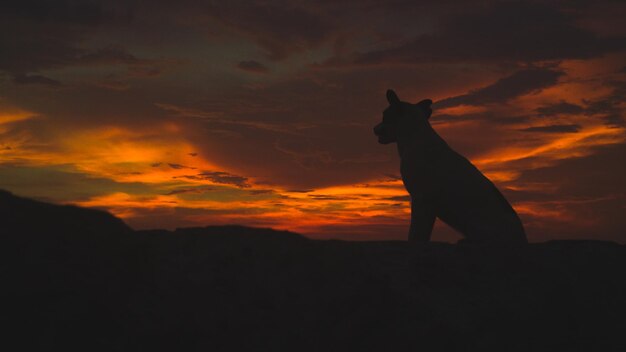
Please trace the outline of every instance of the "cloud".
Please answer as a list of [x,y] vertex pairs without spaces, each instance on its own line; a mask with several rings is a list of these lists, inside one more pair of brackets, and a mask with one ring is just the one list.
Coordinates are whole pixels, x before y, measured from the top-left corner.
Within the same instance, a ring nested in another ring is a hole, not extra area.
[[234,185],[240,188],[248,188],[252,186],[248,182],[249,178],[232,174],[227,172],[217,171],[204,171],[194,175],[176,176],[173,178],[181,178],[191,180],[206,180],[218,184]]
[[581,126],[577,124],[568,124],[564,125],[555,125],[539,126],[524,128],[519,131],[528,132],[552,133],[575,133],[581,130]]
[[584,112],[584,108],[579,105],[573,104],[563,101],[561,102],[540,107],[534,110],[540,114],[549,116],[563,114],[579,114]]
[[206,171],[199,174],[198,176],[204,179],[207,179],[220,184],[230,184],[234,185],[238,187],[245,188],[250,187],[247,177],[240,176],[231,174],[226,172],[212,171]]
[[115,22],[118,18],[116,14],[107,12],[97,2],[67,1],[10,1],[3,1],[0,10],[0,20],[6,28],[20,28],[12,32],[10,36],[0,36],[0,45],[3,49],[3,54],[0,58],[0,70],[6,71],[18,74],[31,72],[49,68],[62,67],[82,54],[84,50],[78,47],[79,43],[95,31],[98,26],[106,22]]
[[[227,125],[234,125],[252,129],[256,129],[279,133],[296,134],[298,129],[308,127],[301,124],[293,123],[287,123],[289,124],[267,122],[250,119],[239,119],[225,118],[224,115],[228,114],[232,116],[242,114],[237,111],[237,107],[230,109],[226,107],[221,110],[220,108],[206,111],[199,109],[179,106],[171,104],[158,103],[154,104],[161,109],[173,113],[174,116],[181,117],[200,119],[206,122]],[[269,110],[281,110],[276,107],[269,107]],[[259,106],[257,112],[268,107]]]
[[254,190],[250,190],[249,193],[253,195],[260,195],[271,194],[275,194],[276,192],[275,190],[269,189],[258,189]]
[[307,195],[311,198],[316,200],[335,201],[346,201],[359,199],[358,197],[342,196],[329,195],[319,194],[310,194],[312,195]]
[[237,65],[236,67],[241,70],[244,71],[252,73],[261,74],[268,73],[269,69],[264,65],[257,61],[251,60],[247,60],[249,61],[240,61]]
[[[576,237],[624,241],[623,230],[626,226],[626,221],[623,215],[624,203],[626,199],[626,187],[623,181],[626,177],[626,165],[616,160],[622,160],[626,154],[626,144],[617,144],[598,148],[593,155],[579,158],[573,158],[551,166],[522,172],[517,183],[522,189],[526,185],[543,185],[535,189],[532,188],[511,194],[512,200],[530,208],[529,212],[522,216],[536,236]],[[558,211],[557,216],[541,217],[541,210]]]
[[42,84],[50,86],[59,85],[59,82],[40,74],[41,71],[56,70],[71,67],[80,67],[96,65],[125,65],[128,69],[128,74],[135,77],[144,77],[158,75],[164,68],[176,64],[167,59],[152,60],[139,58],[120,45],[100,44],[96,47],[84,45],[93,37],[113,26],[128,24],[131,18],[129,5],[125,5],[121,2],[77,1],[70,0],[52,1],[10,1],[3,1],[0,10],[0,21],[5,29],[14,28],[10,35],[0,36],[0,45],[3,49],[3,53],[0,57],[0,70],[13,75],[15,84]]
[[408,195],[404,195],[406,196],[396,196],[387,198],[388,200],[402,202],[409,202],[411,201],[411,197]]
[[[169,163],[167,164],[170,168],[178,170],[183,169],[198,169],[196,168],[174,163]],[[161,163],[158,163],[155,165],[160,166]],[[188,154],[189,156],[189,153]]]
[[206,14],[219,23],[249,38],[265,50],[268,58],[275,61],[284,59],[293,54],[319,45],[324,42],[332,32],[332,27],[327,18],[296,3],[279,1],[274,3],[263,1],[245,1],[214,2],[206,7]]
[[168,192],[166,195],[188,194],[190,193],[193,194],[202,194],[208,192],[210,192],[216,190],[215,188],[211,187],[195,187],[193,188],[179,188]]
[[148,60],[139,59],[126,51],[123,47],[111,45],[111,46],[104,47],[90,52],[86,52],[75,59],[76,63],[91,64],[138,64],[147,62]]
[[274,145],[275,150],[290,156],[298,165],[305,169],[314,169],[322,165],[326,165],[337,162],[335,161],[328,151],[320,150],[312,150],[304,143],[294,143],[290,146],[286,146],[278,142],[277,141]]
[[308,193],[314,191],[314,189],[287,189],[286,192],[293,193]]
[[11,135],[15,126],[22,122],[36,118],[38,114],[32,111],[22,109],[8,102],[0,97],[0,140],[6,143],[17,137]]
[[600,115],[608,125],[617,126],[623,126],[626,120],[626,80],[619,81],[613,81],[608,83],[608,86],[612,87],[613,91],[611,94],[600,99],[584,101],[588,106],[585,112],[591,115]]
[[[579,16],[584,10],[577,12],[558,7],[560,3],[518,2],[502,2],[496,1],[479,6],[471,5],[462,7],[462,11],[451,11],[454,15],[441,20],[438,28],[429,33],[421,34],[402,44],[389,48],[372,50],[361,53],[356,53],[343,62],[362,65],[373,64],[405,63],[410,64],[429,62],[469,62],[473,61],[504,62],[530,62],[576,58],[589,58],[622,50],[626,42],[626,36],[602,36],[578,25]],[[328,61],[327,65],[341,63],[343,59],[336,57]]]
[[13,77],[13,82],[20,85],[29,84],[35,84],[53,87],[57,87],[61,85],[59,81],[40,75],[34,75],[18,74]]
[[511,99],[540,90],[540,89],[554,85],[564,73],[557,70],[545,68],[533,68],[518,71],[507,77],[501,79],[490,85],[474,90],[462,95],[448,98],[438,101],[433,106],[433,108],[444,108],[462,105],[481,105],[493,103],[503,103]]
[[116,16],[111,11],[114,9],[105,9],[102,4],[96,1],[68,0],[57,0],[53,1],[45,0],[5,0],[0,5],[0,9],[5,14],[11,16],[30,19],[34,21],[58,23],[59,22],[90,26],[95,26]]
[[117,182],[107,178],[81,172],[68,165],[30,166],[15,164],[0,164],[0,189],[9,189],[20,195],[56,202],[78,201],[114,192],[127,192],[142,195],[152,194],[160,190],[156,187],[140,182]]

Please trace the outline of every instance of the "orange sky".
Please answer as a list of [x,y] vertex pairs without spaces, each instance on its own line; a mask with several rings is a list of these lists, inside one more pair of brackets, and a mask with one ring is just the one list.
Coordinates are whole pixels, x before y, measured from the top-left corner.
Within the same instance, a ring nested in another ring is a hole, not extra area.
[[[86,7],[69,0],[57,8],[26,9],[9,1],[0,18],[7,28],[20,28],[14,39],[0,39],[0,45],[11,54],[0,60],[0,187],[21,195],[56,202],[106,209],[136,228],[168,228],[232,223],[288,229],[314,237],[358,240],[406,238],[409,217],[408,196],[400,181],[396,147],[378,145],[372,131],[386,105],[384,90],[393,87],[404,101],[435,100],[432,125],[453,148],[473,161],[504,193],[521,216],[531,241],[565,238],[595,238],[626,242],[625,196],[626,131],[624,127],[626,60],[624,25],[613,16],[625,6],[588,9],[582,3],[571,9],[552,3],[487,2],[482,8],[459,9],[443,4],[402,3],[395,7],[366,1],[342,4],[247,2],[225,7],[182,2],[178,7],[155,3],[150,9],[118,2],[91,2]],[[460,237],[444,225],[437,223],[434,240],[453,241]],[[512,23],[506,19],[515,14],[532,16]]]

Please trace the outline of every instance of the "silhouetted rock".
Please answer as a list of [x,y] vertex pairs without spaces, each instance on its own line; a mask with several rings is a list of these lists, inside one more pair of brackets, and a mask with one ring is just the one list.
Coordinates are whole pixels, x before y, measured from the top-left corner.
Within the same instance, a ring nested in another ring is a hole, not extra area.
[[35,202],[0,192],[0,221],[11,226],[3,228],[0,238],[3,253],[0,277],[2,284],[2,316],[6,346],[18,342],[22,350],[65,350],[69,349],[119,351],[164,350],[200,351],[279,350],[396,350],[607,351],[623,351],[626,326],[626,247],[615,243],[592,241],[555,241],[518,248],[437,243],[312,241],[290,232],[231,226],[133,232],[118,219],[102,212]]

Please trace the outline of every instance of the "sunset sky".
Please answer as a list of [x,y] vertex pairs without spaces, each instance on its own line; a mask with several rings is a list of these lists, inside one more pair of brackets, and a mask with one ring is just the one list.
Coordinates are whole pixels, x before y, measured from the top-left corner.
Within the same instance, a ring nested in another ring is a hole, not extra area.
[[[289,229],[311,237],[358,240],[406,238],[410,213],[408,196],[399,177],[399,162],[395,145],[379,145],[372,131],[387,105],[384,91],[394,88],[402,100],[413,102],[428,98],[434,101],[431,124],[451,147],[467,157],[495,183],[520,214],[530,241],[572,238],[588,238],[626,242],[626,9],[624,1],[475,1],[368,1],[229,1],[7,0],[0,2],[0,189],[41,200],[106,209],[137,229],[233,224]],[[461,237],[439,222],[432,240],[455,241]]]

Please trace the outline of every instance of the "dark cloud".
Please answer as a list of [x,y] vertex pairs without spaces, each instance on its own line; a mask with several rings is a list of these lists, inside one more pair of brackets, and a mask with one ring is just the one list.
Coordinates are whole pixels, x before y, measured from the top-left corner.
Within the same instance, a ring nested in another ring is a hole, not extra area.
[[582,114],[590,116],[597,116],[603,118],[607,125],[619,126],[623,126],[624,122],[624,110],[623,106],[626,101],[626,84],[621,81],[608,82],[605,86],[614,88],[614,91],[609,95],[597,100],[584,100],[585,107],[578,105],[565,102],[541,107],[535,110],[541,115],[550,116],[562,114]]
[[87,65],[92,64],[129,64],[134,65],[147,63],[149,60],[140,59],[129,53],[124,47],[113,45],[87,52],[75,58],[75,64],[83,64]]
[[[535,234],[538,238],[547,236],[562,237],[582,237],[611,240],[624,241],[624,234],[623,230],[626,226],[626,219],[623,215],[626,192],[626,163],[616,161],[626,159],[626,144],[616,144],[599,148],[596,153],[590,156],[565,160],[553,166],[523,171],[518,181],[522,185],[527,184],[550,185],[551,191],[542,187],[535,191],[527,191],[510,194],[513,201],[538,202],[538,204],[545,204],[547,208],[561,211],[565,214],[563,218],[545,218],[546,223],[536,227],[534,231],[545,231]],[[566,226],[571,221],[586,224],[586,226]],[[528,216],[527,221],[532,225],[533,219]]]
[[554,85],[564,73],[553,69],[541,68],[533,68],[518,71],[507,77],[500,79],[491,85],[471,91],[466,94],[445,99],[439,101],[434,104],[432,108],[442,108],[460,105],[480,105],[492,103],[502,103],[514,98]]
[[402,179],[403,178],[399,175],[395,174],[385,174],[384,176],[389,179],[387,180],[394,181],[401,181]]
[[[70,62],[83,51],[74,44],[82,37],[81,33],[73,29],[59,28],[52,30],[47,30],[44,25],[30,27],[30,24],[16,23],[13,21],[12,25],[3,26],[4,33],[9,33],[9,27],[26,27],[26,34],[6,35],[0,36],[0,45],[3,49],[3,55],[0,55],[0,70],[17,75],[41,70],[66,66]],[[33,28],[31,33],[28,30],[29,28]],[[2,21],[2,16],[0,16],[0,21]]]
[[320,200],[339,201],[343,201],[352,200],[359,199],[355,197],[345,196],[326,195],[320,194],[309,194],[308,197],[309,197],[316,200]]
[[38,73],[45,70],[79,66],[100,65],[126,65],[131,76],[153,76],[161,71],[164,65],[164,60],[149,60],[136,57],[125,48],[119,45],[99,45],[102,47],[86,46],[90,39],[112,27],[128,23],[132,17],[129,5],[125,5],[120,1],[74,1],[70,0],[52,1],[3,1],[0,7],[0,30],[7,35],[0,35],[0,45],[4,53],[0,57],[0,71],[8,72],[15,77],[14,83],[23,83],[54,84]]
[[261,74],[270,72],[269,71],[269,69],[258,61],[250,60],[246,61],[242,61],[237,64],[237,68],[244,71],[254,73]]
[[312,150],[309,143],[304,143],[301,141],[294,141],[289,144],[276,142],[274,145],[275,150],[290,156],[298,165],[305,169],[314,169],[324,165],[335,163],[336,160],[331,156],[330,152],[323,150]]
[[497,114],[491,111],[486,111],[479,113],[471,113],[455,115],[445,114],[437,114],[431,119],[431,123],[435,126],[442,123],[469,121],[481,122],[479,121],[489,121],[489,123],[503,125],[514,125],[527,122],[532,119],[534,115]]
[[[376,141],[371,128],[379,121],[386,106],[385,89],[391,85],[403,97],[424,97],[444,96],[455,85],[466,86],[482,82],[488,77],[496,81],[499,74],[471,65],[472,69],[459,71],[442,65],[409,70],[396,66],[348,70],[300,70],[298,74],[281,77],[255,89],[220,90],[187,109],[179,106],[159,104],[161,108],[177,116],[198,118],[205,126],[195,128],[188,134],[204,157],[227,169],[238,170],[247,175],[254,175],[256,182],[266,181],[283,187],[305,189],[372,180],[387,172],[397,170],[397,153],[394,146],[380,146]],[[232,135],[218,135],[206,138],[216,130],[232,130]],[[268,159],[258,155],[271,155],[271,167],[268,167]]]
[[626,144],[615,144],[597,149],[595,154],[585,157],[569,159],[551,167],[542,168],[524,171],[520,179],[521,182],[549,182],[557,186],[562,195],[577,197],[601,197],[615,195],[626,195],[626,183],[622,181],[626,179],[626,163],[615,162],[626,158]]
[[250,190],[249,193],[249,194],[254,195],[259,195],[272,194],[276,193],[274,190],[270,189],[258,189],[254,190]]
[[131,88],[130,84],[121,79],[117,79],[111,75],[110,77],[100,80],[94,81],[92,84],[93,86],[110,90],[121,91],[127,90]]
[[82,0],[7,0],[0,2],[0,11],[8,16],[24,18],[40,22],[57,22],[70,23],[88,26],[92,26],[100,24],[105,19],[110,17],[111,13],[105,10],[98,1]]
[[269,60],[281,60],[296,52],[300,52],[309,48],[317,46],[323,42],[332,32],[332,26],[327,18],[297,3],[279,1],[272,3],[264,1],[246,1],[213,2],[207,8],[207,13],[211,18],[248,37],[260,46],[265,49]]
[[6,35],[0,36],[0,45],[3,49],[3,53],[0,57],[0,70],[8,71],[17,74],[26,73],[48,68],[61,67],[81,54],[83,50],[78,47],[79,42],[87,38],[107,17],[99,5],[93,2],[67,1],[3,1],[0,10],[0,21],[2,30]]
[[386,198],[386,200],[396,201],[403,202],[409,202],[411,201],[411,197],[408,195],[404,196],[397,196]]
[[198,176],[204,179],[210,180],[216,183],[225,184],[230,184],[234,185],[238,187],[245,188],[250,187],[247,177],[240,176],[231,174],[226,172],[212,171],[206,171],[199,174]]
[[609,96],[596,100],[588,100],[584,102],[588,105],[584,113],[591,115],[598,115],[602,117],[608,125],[619,126],[623,126],[626,118],[626,113],[624,106],[626,103],[626,81],[613,81],[606,85],[611,86],[615,90]]
[[167,193],[166,194],[166,195],[187,194],[202,194],[216,190],[215,188],[211,187],[196,187],[194,188],[181,188],[173,190]]
[[577,124],[563,124],[561,125],[557,125],[539,126],[522,129],[519,131],[529,132],[552,133],[575,133],[580,131],[581,126]]
[[[580,27],[577,23],[579,14],[584,14],[584,10],[580,11],[565,8],[557,8],[560,3],[520,2],[495,2],[464,7],[464,11],[455,11],[452,18],[444,18],[437,29],[427,34],[422,34],[403,44],[391,48],[374,50],[356,55],[347,62],[362,64],[440,62],[496,61],[503,62],[530,62],[571,58],[587,58],[596,57],[606,53],[622,50],[626,44],[626,38],[600,36],[588,29]],[[340,57],[329,61],[328,64],[341,63]]]
[[166,164],[171,168],[174,169],[195,169],[197,168],[181,165],[182,164],[171,163]]
[[[623,81],[611,81],[604,85],[614,89],[612,93],[598,100],[583,100],[583,106],[564,101],[539,107],[534,110],[536,114],[525,114],[497,115],[490,111],[462,114],[458,115],[440,114],[435,110],[435,116],[432,120],[434,124],[445,122],[474,121],[487,120],[501,124],[517,124],[527,122],[537,117],[550,117],[558,115],[579,115],[596,116],[604,119],[607,125],[622,126],[624,121],[624,112],[623,105],[626,101],[626,89]],[[469,93],[440,100],[433,104],[434,109],[446,108],[461,105],[479,105],[505,103],[515,98],[541,90],[558,84],[559,79],[565,76],[564,72],[550,68],[535,68],[518,71],[507,77],[500,79],[488,86],[470,91]],[[577,132],[580,126],[572,124],[559,124],[554,126],[534,127],[524,130],[530,132]]]
[[240,176],[231,174],[226,172],[216,171],[204,171],[195,175],[180,176],[176,176],[173,178],[182,178],[194,180],[207,180],[216,183],[220,184],[233,185],[242,188],[246,188],[250,187],[247,177]]
[[34,84],[47,86],[56,87],[61,86],[61,83],[58,81],[42,75],[34,75],[18,74],[13,77],[13,82],[16,84]]
[[285,191],[287,192],[294,193],[307,193],[312,192],[315,190],[313,189],[289,189]]
[[536,110],[539,114],[551,116],[561,114],[579,114],[584,112],[584,108],[581,106],[563,101],[562,102],[555,104],[548,105],[537,108]]
[[139,182],[117,182],[113,180],[84,173],[57,166],[37,167],[6,163],[0,163],[0,189],[7,189],[19,195],[52,201],[65,203],[69,200],[75,201],[84,200],[116,192],[123,192],[131,194],[150,194],[159,193],[158,188],[151,185]]

